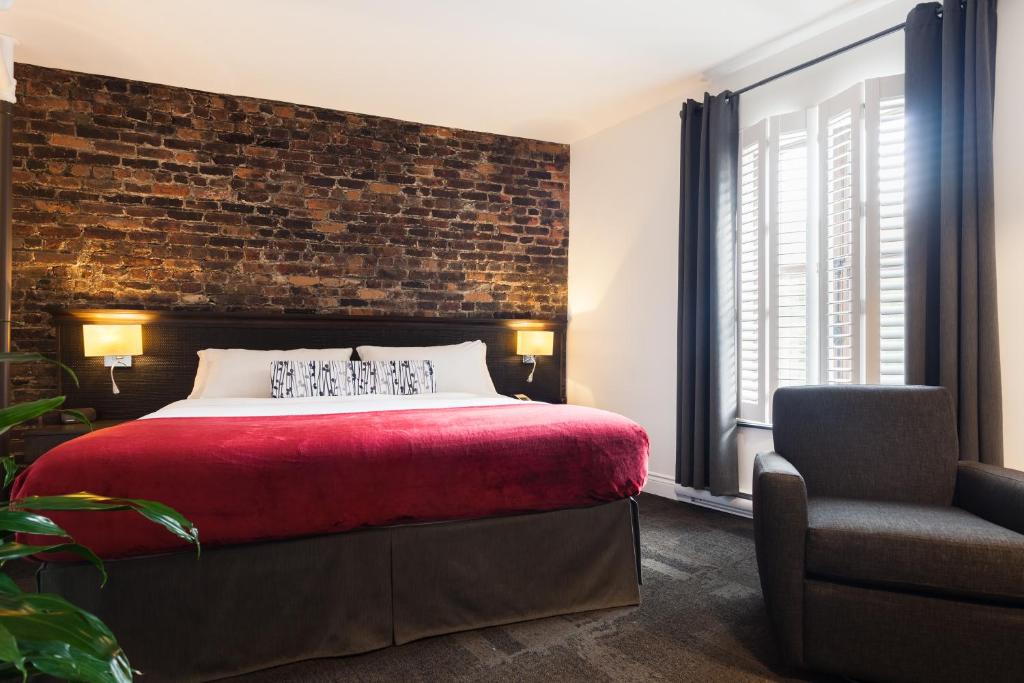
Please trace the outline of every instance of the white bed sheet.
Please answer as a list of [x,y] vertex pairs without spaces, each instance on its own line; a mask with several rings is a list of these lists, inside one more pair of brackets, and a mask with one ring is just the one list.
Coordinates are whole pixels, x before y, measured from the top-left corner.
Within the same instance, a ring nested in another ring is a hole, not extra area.
[[506,396],[448,392],[405,396],[361,396],[285,399],[263,398],[215,398],[178,400],[140,419],[195,417],[230,417],[253,416],[308,415],[399,410],[525,404],[527,403]]

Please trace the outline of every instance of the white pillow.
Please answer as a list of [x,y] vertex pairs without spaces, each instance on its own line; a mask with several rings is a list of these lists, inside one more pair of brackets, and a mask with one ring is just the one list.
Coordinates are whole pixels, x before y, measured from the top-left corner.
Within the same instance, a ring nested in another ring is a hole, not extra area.
[[351,348],[331,349],[303,349],[262,351],[242,349],[205,349],[198,352],[199,364],[193,390],[187,398],[271,398],[270,377],[272,361],[348,361],[353,353]]
[[358,346],[357,351],[361,361],[414,360],[429,360],[433,363],[437,392],[463,392],[484,395],[493,395],[497,394],[486,364],[486,344],[479,340],[452,345],[419,347],[402,347]]
[[210,363],[208,359],[208,353],[213,349],[202,350],[197,352],[197,356],[199,357],[199,361],[192,392],[188,395],[187,399],[194,399],[199,398],[205,385]]

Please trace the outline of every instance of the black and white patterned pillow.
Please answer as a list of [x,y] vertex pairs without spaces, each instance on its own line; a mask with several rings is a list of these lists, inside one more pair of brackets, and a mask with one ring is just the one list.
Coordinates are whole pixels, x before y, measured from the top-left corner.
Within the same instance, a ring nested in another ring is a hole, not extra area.
[[271,398],[286,398],[342,396],[347,394],[342,394],[347,362],[331,361],[271,361]]
[[435,393],[436,387],[433,365],[429,360],[377,361],[372,362],[356,361],[275,361],[271,363],[271,397],[276,398],[292,398],[373,395],[407,395]]
[[390,361],[350,361],[346,363],[347,373],[344,389],[348,395],[410,395],[436,392],[436,386],[433,362],[429,360],[392,360]]

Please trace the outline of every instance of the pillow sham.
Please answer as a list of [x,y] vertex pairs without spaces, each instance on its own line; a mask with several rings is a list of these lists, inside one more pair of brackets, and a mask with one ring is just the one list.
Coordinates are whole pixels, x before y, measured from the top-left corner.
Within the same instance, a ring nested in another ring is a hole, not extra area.
[[431,360],[436,374],[436,392],[462,392],[486,395],[497,395],[496,391],[486,363],[486,344],[479,340],[450,345],[415,347],[357,346],[359,359],[365,361],[406,360]]
[[328,349],[256,350],[242,349],[205,349],[198,352],[199,364],[193,390],[188,398],[271,398],[270,388],[267,382],[267,367],[270,362],[278,360],[347,362],[351,357],[352,348]]
[[271,362],[271,398],[333,397],[367,395],[409,395],[434,393],[436,386],[432,361],[387,361],[369,362],[303,361],[285,360]]

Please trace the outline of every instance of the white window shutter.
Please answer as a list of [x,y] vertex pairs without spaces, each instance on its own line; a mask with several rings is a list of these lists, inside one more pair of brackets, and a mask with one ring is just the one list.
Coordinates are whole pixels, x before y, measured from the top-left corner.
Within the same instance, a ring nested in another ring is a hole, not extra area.
[[806,111],[772,117],[770,124],[769,257],[769,383],[772,391],[779,387],[802,385],[812,382],[812,369],[809,364],[812,317],[810,305],[813,283],[810,279],[812,215],[811,176],[812,159]]
[[766,420],[767,389],[765,360],[767,331],[766,327],[765,292],[767,238],[766,227],[766,122],[762,121],[741,131],[739,184],[740,198],[737,244],[738,258],[737,276],[738,354],[738,386],[740,418],[760,422]]
[[866,133],[865,156],[867,201],[865,226],[866,332],[865,358],[868,383],[903,384],[905,380],[905,300],[904,153],[905,111],[903,75],[868,80],[865,84],[865,125]]
[[903,75],[867,80],[809,110],[776,116],[741,131],[736,283],[740,419],[755,422],[771,422],[771,395],[779,387],[807,384],[905,383],[905,311],[904,138],[906,126]]
[[862,130],[861,109],[863,86],[859,84],[819,105],[820,233],[819,286],[820,311],[824,322],[820,342],[821,371],[820,380],[828,384],[858,383],[862,381],[861,334],[861,238],[861,144]]

